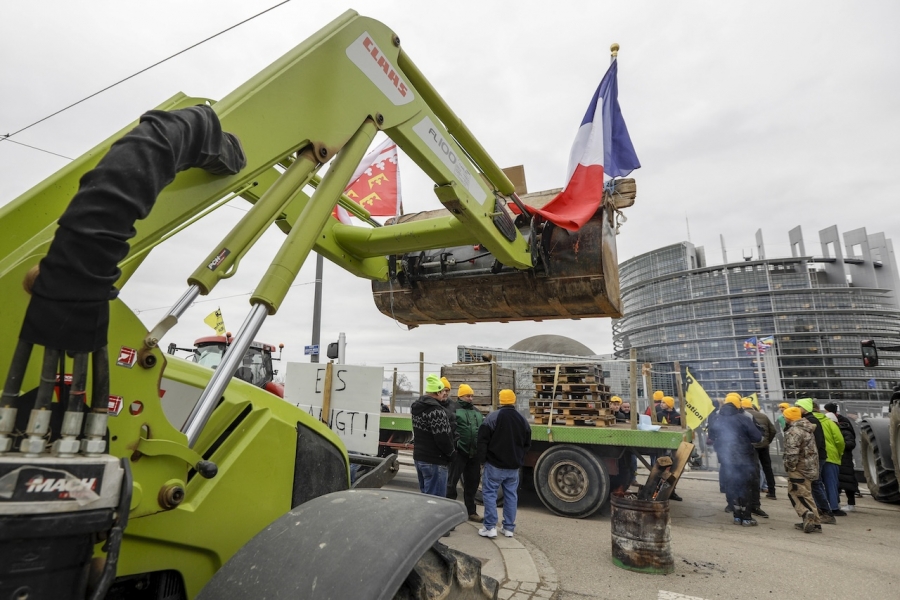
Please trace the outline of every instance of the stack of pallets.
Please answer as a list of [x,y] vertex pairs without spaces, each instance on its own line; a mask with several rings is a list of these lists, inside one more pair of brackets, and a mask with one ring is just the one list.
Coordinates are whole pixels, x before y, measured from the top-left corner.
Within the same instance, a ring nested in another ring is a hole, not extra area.
[[609,406],[611,395],[609,387],[604,384],[601,365],[592,363],[569,363],[557,365],[537,365],[533,367],[533,380],[535,388],[535,396],[529,401],[530,411],[536,424],[553,424],[577,426],[594,426],[599,427],[610,426],[615,423],[615,418]]

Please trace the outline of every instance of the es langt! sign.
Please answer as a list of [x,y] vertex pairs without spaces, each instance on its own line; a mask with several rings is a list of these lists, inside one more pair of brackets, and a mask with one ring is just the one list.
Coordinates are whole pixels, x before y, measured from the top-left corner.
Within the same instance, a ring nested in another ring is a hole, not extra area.
[[[366,367],[333,363],[329,417],[327,421],[331,424],[331,429],[341,438],[348,450],[365,454],[376,455],[378,451],[381,397],[383,374],[382,367]],[[315,363],[296,363],[289,362],[286,366],[284,390],[284,399],[321,420],[326,377],[326,365]]]

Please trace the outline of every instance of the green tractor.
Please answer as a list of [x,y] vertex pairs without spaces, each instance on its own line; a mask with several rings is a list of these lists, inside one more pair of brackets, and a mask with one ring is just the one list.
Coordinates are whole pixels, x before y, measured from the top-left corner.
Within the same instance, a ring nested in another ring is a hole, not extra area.
[[[0,209],[1,369],[6,378],[0,403],[0,598],[124,598],[363,598],[424,597],[425,590],[441,589],[449,598],[496,597],[498,583],[480,575],[479,562],[436,543],[442,534],[468,517],[462,504],[417,494],[350,487],[348,451],[327,425],[261,388],[234,377],[266,317],[275,314],[311,250],[374,284],[376,303],[390,302],[385,286],[396,290],[409,324],[421,323],[619,316],[613,204],[602,205],[584,239],[506,208],[517,201],[512,184],[400,47],[400,38],[383,24],[348,11],[220,101],[176,95]],[[285,233],[285,241],[251,297],[251,310],[215,369],[168,357],[157,345],[193,301],[231,275],[246,252],[272,224]],[[236,196],[253,205],[240,223],[220,241],[209,240],[209,254],[189,278],[184,292],[150,332],[117,295],[150,252],[179,230]],[[431,177],[444,212],[380,227],[345,226],[331,216],[336,204],[369,221],[366,211],[341,194],[377,131],[384,131]],[[417,311],[423,286],[453,280],[490,290],[494,309],[475,315],[457,312]],[[432,277],[421,261],[411,270],[409,258],[442,248],[480,245],[490,252],[490,269],[441,269]],[[530,282],[554,295],[517,301],[501,289]],[[390,479],[393,456],[371,466],[368,485]],[[554,255],[554,247],[579,248],[580,256]],[[327,162],[333,163],[322,178],[316,173]]]

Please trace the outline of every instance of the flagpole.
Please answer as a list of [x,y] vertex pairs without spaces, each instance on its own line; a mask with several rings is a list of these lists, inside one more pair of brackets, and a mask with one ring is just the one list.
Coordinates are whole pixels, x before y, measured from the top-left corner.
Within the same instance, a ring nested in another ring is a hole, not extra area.
[[[759,382],[759,395],[761,399],[764,396],[763,385],[762,362],[761,359],[760,347],[760,338],[761,337],[757,336],[755,346],[756,350],[757,370]],[[760,404],[760,409],[762,406]]]

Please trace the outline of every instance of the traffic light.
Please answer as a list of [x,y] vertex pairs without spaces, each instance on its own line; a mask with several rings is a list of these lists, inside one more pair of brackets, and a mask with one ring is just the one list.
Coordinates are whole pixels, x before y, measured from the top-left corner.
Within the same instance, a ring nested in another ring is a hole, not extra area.
[[876,346],[874,340],[863,340],[860,342],[864,368],[870,368],[878,365],[878,355]]

